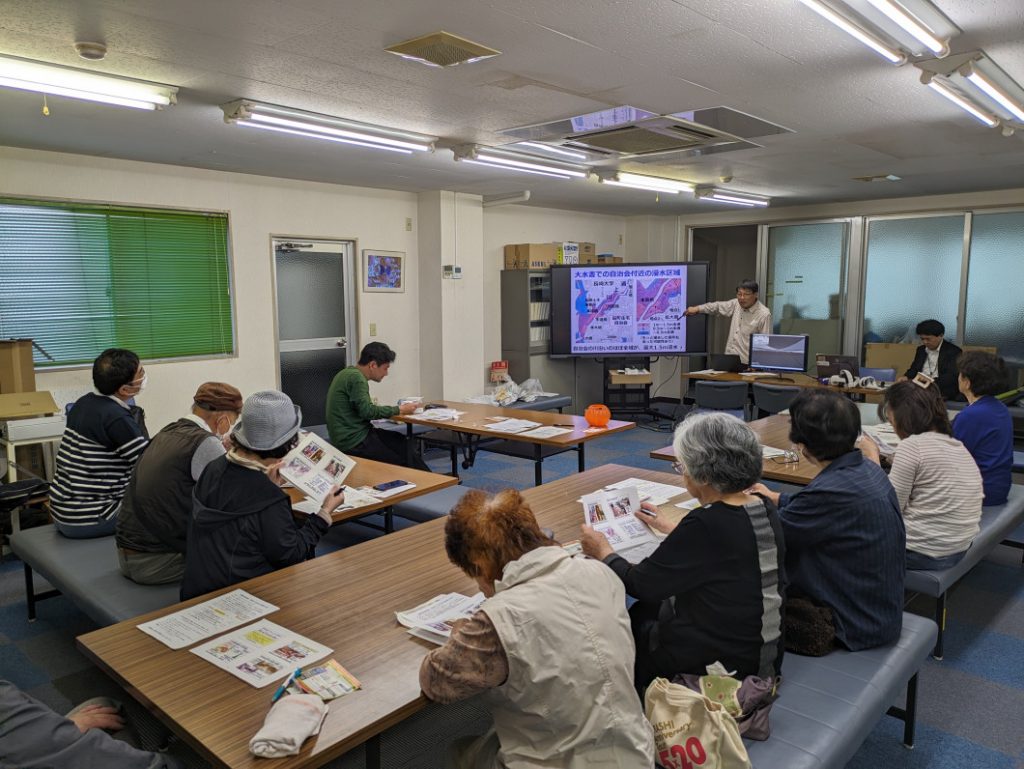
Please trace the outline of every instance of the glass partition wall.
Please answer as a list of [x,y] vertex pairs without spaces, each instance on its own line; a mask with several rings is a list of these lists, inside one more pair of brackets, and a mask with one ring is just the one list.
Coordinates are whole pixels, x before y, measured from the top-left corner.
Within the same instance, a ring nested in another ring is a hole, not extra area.
[[813,371],[815,354],[839,354],[842,350],[843,328],[845,314],[850,221],[830,221],[802,224],[768,226],[766,276],[763,300],[772,312],[774,332],[785,334],[807,334],[809,338],[809,366]]
[[913,215],[861,217],[780,224],[761,224],[758,228],[758,280],[763,284],[762,300],[771,309],[776,333],[808,333],[811,337],[811,362],[815,353],[840,353],[864,357],[865,342],[918,342],[914,329],[919,321],[934,317],[946,325],[946,337],[960,345],[994,347],[1014,371],[1014,382],[1024,377],[1024,304],[1018,284],[1024,271],[1024,210],[985,210]]

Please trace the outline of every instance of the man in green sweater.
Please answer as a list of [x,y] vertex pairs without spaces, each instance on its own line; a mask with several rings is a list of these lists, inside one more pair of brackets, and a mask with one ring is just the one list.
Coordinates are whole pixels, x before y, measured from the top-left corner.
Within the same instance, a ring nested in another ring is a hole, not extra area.
[[[406,403],[399,406],[377,406],[370,399],[368,382],[382,382],[397,354],[382,342],[371,342],[362,349],[357,365],[346,367],[335,376],[328,391],[326,403],[326,420],[331,443],[340,450],[354,456],[372,459],[392,464],[408,465],[407,441],[402,432],[378,429],[371,424],[371,420],[388,418],[400,414],[411,414],[417,408],[415,403]],[[429,468],[415,452],[412,467],[429,471]]]

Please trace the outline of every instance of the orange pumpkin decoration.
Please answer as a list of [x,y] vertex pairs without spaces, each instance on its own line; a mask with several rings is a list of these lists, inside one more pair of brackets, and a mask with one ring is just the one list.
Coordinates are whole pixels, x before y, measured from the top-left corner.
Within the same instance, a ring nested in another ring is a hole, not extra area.
[[590,404],[585,411],[584,416],[588,423],[593,427],[606,427],[611,417],[611,413],[607,406],[603,404]]

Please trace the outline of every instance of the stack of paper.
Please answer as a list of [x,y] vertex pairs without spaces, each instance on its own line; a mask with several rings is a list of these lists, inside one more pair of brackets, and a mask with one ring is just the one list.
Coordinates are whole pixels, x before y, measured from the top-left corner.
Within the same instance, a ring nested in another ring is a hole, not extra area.
[[438,596],[410,610],[403,612],[395,612],[398,622],[409,629],[410,634],[439,645],[443,645],[451,635],[452,625],[455,621],[472,616],[480,607],[485,600],[482,592],[469,597],[458,593],[446,593]]
[[497,432],[513,434],[524,432],[533,428],[540,427],[540,423],[523,419],[516,419],[508,418],[484,426],[485,429]]
[[465,413],[451,408],[432,408],[423,410],[415,415],[417,418],[432,421],[456,421]]

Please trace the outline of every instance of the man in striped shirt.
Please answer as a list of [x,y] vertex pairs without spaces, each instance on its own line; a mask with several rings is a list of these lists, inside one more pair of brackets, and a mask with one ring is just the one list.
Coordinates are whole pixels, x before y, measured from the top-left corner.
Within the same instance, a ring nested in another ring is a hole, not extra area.
[[118,510],[134,465],[148,444],[141,428],[130,413],[128,402],[142,391],[146,384],[145,370],[136,354],[129,350],[113,348],[104,351],[93,363],[93,382],[97,392],[86,394],[75,403],[68,416],[66,429],[57,454],[55,475],[50,494],[51,510],[58,531],[69,538],[89,538],[114,534]]

